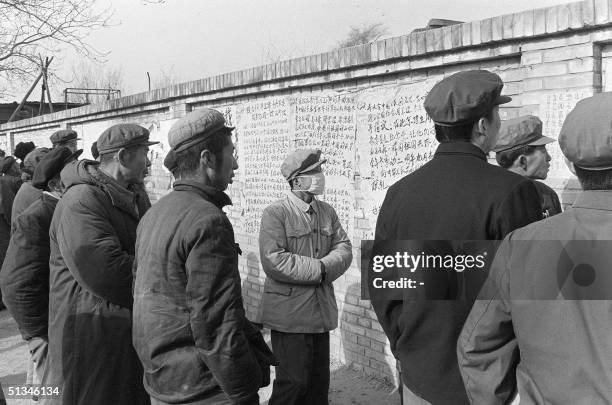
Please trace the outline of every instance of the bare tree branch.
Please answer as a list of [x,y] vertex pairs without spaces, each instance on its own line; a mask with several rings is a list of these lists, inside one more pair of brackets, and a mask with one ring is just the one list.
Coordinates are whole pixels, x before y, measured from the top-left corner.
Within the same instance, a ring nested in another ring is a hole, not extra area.
[[91,59],[102,58],[106,55],[86,42],[88,36],[91,31],[107,27],[111,25],[112,10],[110,8],[100,9],[96,0],[0,0],[0,78],[8,82],[26,80],[36,74],[40,68],[37,54],[55,55],[66,49],[72,49],[82,56]]
[[152,81],[151,89],[157,89],[171,86],[177,84],[181,83],[182,80],[179,74],[176,73],[173,65],[168,71],[162,69],[158,74],[152,73],[153,80]]
[[373,23],[371,24],[366,24],[359,26],[351,26],[346,38],[338,42],[338,48],[342,48],[365,44],[375,41],[388,34],[388,28],[382,23]]

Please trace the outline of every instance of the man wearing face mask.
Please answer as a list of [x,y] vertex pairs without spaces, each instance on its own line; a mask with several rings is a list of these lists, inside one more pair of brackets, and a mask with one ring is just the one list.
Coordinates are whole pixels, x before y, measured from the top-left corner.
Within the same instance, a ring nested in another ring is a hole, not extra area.
[[270,405],[311,404],[328,404],[329,374],[329,331],[337,328],[338,312],[332,283],[349,268],[352,258],[351,243],[340,223],[334,208],[315,198],[324,192],[325,180],[321,167],[325,160],[320,160],[321,150],[296,150],[286,158],[281,167],[281,172],[291,188],[283,198],[273,203],[264,210],[261,223],[259,241],[261,262],[266,276],[260,316],[261,323],[272,331],[271,335],[273,351],[280,364],[277,368]]
[[541,200],[542,208],[542,214],[544,218],[561,213],[562,209],[556,192],[545,184],[536,180],[545,180],[548,174],[551,158],[546,149],[546,145],[556,140],[542,135],[542,121],[536,116],[529,115],[507,120],[502,122],[499,135],[499,139],[495,148],[497,162],[502,167],[533,180]]

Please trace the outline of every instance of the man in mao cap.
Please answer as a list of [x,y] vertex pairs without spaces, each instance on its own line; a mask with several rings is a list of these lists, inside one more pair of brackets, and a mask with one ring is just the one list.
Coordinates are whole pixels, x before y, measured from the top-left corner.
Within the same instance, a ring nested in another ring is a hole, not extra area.
[[55,207],[63,192],[60,176],[60,172],[65,165],[77,159],[83,150],[73,153],[67,148],[61,147],[52,150],[43,156],[33,173],[32,186],[41,191],[41,195],[18,216],[14,217],[13,230],[5,259],[0,274],[0,286],[8,309],[17,323],[23,339],[27,342],[31,357],[27,369],[27,384],[45,385],[46,381],[48,338],[49,290],[49,263],[50,249],[49,230]]
[[[456,73],[438,82],[427,95],[424,104],[425,110],[435,125],[436,138],[440,143],[432,160],[391,186],[388,190],[377,221],[375,239],[379,241],[388,240],[492,240],[501,239],[512,230],[541,219],[540,206],[537,191],[529,179],[487,163],[487,155],[497,142],[500,125],[499,106],[510,101],[511,97],[500,95],[504,84],[498,75],[484,70],[475,70]],[[418,404],[467,404],[468,400],[458,367],[456,355],[456,342],[460,330],[472,304],[470,300],[451,301],[453,296],[441,296],[439,301],[426,301],[425,289],[415,289],[415,300],[407,301],[390,300],[371,293],[374,310],[390,342],[393,354],[399,360],[406,402]],[[435,285],[436,291],[452,293],[451,285]]]
[[42,190],[33,186],[31,179],[37,166],[42,159],[49,151],[49,148],[41,147],[35,149],[26,155],[24,159],[22,171],[27,175],[27,178],[19,189],[15,197],[12,208],[11,217],[13,221],[27,208],[35,201],[39,199],[42,193]]
[[290,154],[281,165],[280,171],[290,187],[285,196],[264,209],[261,222],[259,240],[261,263],[266,276],[260,314],[260,322],[271,331],[273,351],[279,361],[269,405],[312,404],[327,404],[330,379],[330,353],[329,332],[338,326],[338,314],[333,284],[350,266],[352,259],[351,243],[339,220],[334,208],[315,197],[324,193],[325,179],[321,166],[327,161],[321,159],[321,150],[301,149]]
[[61,178],[65,191],[56,208],[50,228],[51,251],[50,262],[50,307],[55,309],[49,315],[49,361],[52,385],[59,386],[64,403],[113,404],[131,404],[148,403],[148,397],[142,385],[142,370],[131,341],[132,315],[132,269],[135,251],[136,228],[147,207],[140,200],[139,195],[130,190],[132,185],[142,183],[150,163],[147,157],[149,146],[158,143],[149,141],[149,130],[136,124],[118,124],[108,128],[99,136],[97,143],[100,154],[100,162],[83,160],[69,164],[61,172]]
[[174,162],[169,164],[177,178],[170,193],[160,199],[143,218],[138,228],[136,247],[133,342],[144,369],[144,384],[153,404],[181,403],[214,404],[259,404],[258,389],[270,383],[270,367],[275,361],[261,334],[246,318],[242,300],[238,262],[239,249],[235,243],[232,225],[221,208],[232,203],[224,192],[238,167],[231,137],[232,127],[226,126],[224,116],[216,110],[205,108],[189,113],[174,124],[168,134],[168,142],[174,152]]
[[551,158],[546,149],[546,145],[556,140],[542,135],[542,122],[537,116],[528,115],[504,121],[501,125],[499,139],[495,148],[497,162],[502,167],[533,180],[540,197],[543,218],[560,213],[562,209],[556,192],[545,184],[536,180],[545,180],[548,174]]
[[50,137],[50,141],[52,142],[53,148],[65,146],[72,150],[73,152],[77,150],[77,141],[80,140],[76,131],[69,129],[64,129],[54,132]]
[[483,300],[477,300],[461,333],[457,348],[459,361],[466,388],[473,404],[505,404],[517,389],[522,403],[612,404],[612,380],[607,372],[612,362],[612,341],[609,337],[612,329],[612,284],[609,273],[612,232],[612,92],[598,94],[579,101],[565,119],[558,141],[570,169],[574,171],[583,189],[571,208],[562,213],[514,231],[508,235],[499,248],[481,293]]

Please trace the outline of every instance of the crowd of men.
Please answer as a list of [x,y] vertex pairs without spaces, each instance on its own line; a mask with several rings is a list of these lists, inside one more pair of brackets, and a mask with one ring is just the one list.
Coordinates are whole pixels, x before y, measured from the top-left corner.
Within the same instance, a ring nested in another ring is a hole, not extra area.
[[[39,393],[32,399],[38,403],[89,404],[259,404],[258,389],[270,384],[270,367],[276,367],[270,405],[327,404],[330,381],[330,332],[338,326],[338,311],[333,284],[352,265],[352,245],[332,206],[316,198],[325,192],[324,160],[319,149],[300,149],[289,154],[278,169],[287,183],[287,193],[262,211],[259,243],[261,264],[266,276],[258,318],[251,322],[245,316],[238,263],[241,251],[223,207],[233,203],[225,192],[238,167],[231,131],[220,112],[205,107],[180,118],[167,133],[170,150],[163,163],[175,178],[172,190],[152,207],[143,184],[150,164],[148,130],[136,124],[117,124],[105,130],[91,148],[95,160],[79,159],[78,133],[65,129],[51,135],[52,148],[36,148],[32,142],[18,144],[13,155],[0,159],[0,287],[3,299],[29,348],[27,383],[59,390]],[[539,181],[547,177],[550,158],[545,146],[554,140],[543,135],[539,117],[525,116],[501,122],[498,107],[512,99],[501,94],[504,82],[489,71],[464,71],[437,82],[425,100],[425,110],[434,123],[439,146],[433,159],[389,188],[376,224],[376,240],[503,240],[482,290],[493,300],[372,300],[372,305],[401,367],[401,397],[404,404],[505,404],[514,400],[526,404],[606,404],[612,402],[611,304],[607,301],[568,300],[555,302],[511,300],[510,290],[531,288],[525,268],[555,278],[557,257],[541,249],[518,256],[506,242],[516,240],[612,239],[612,93],[603,93],[581,101],[568,117],[558,138],[561,148],[584,190],[571,209],[562,212],[557,193]],[[271,350],[263,338],[261,327],[271,330]],[[486,162],[490,151],[495,151],[499,167]]]

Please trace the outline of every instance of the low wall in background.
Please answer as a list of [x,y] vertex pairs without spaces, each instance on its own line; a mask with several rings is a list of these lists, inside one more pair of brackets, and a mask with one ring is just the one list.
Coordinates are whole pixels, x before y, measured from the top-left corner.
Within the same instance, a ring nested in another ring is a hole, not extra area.
[[[332,333],[332,355],[338,360],[371,374],[390,377],[395,374],[395,363],[384,334],[368,301],[360,300],[360,240],[372,238],[379,208],[389,186],[430,159],[437,145],[432,124],[423,109],[423,100],[433,85],[444,77],[461,70],[486,69],[499,74],[505,82],[504,93],[513,96],[513,101],[500,109],[502,120],[529,113],[538,115],[544,123],[544,134],[556,138],[566,115],[581,98],[612,88],[612,10],[607,0],[587,0],[559,6],[516,13],[387,39],[368,44],[295,59],[184,83],[171,87],[11,123],[0,126],[0,149],[11,150],[18,141],[34,141],[37,146],[49,146],[49,134],[59,129],[70,128],[78,132],[87,158],[91,145],[105,128],[117,123],[134,122],[149,128],[152,139],[163,142],[151,150],[152,170],[145,184],[154,202],[170,190],[171,176],[161,164],[168,150],[167,131],[175,121],[194,109],[209,107],[218,108],[235,128],[234,140],[239,154],[239,170],[228,192],[234,204],[227,210],[243,252],[239,264],[248,316],[254,318],[259,308],[264,275],[260,265],[258,246],[259,221],[264,207],[281,196],[288,187],[280,173],[280,165],[285,156],[295,148],[314,147],[322,149],[326,159],[327,191],[323,198],[335,207],[353,243],[354,259],[352,266],[335,284],[340,317],[339,328]],[[564,206],[571,204],[577,192],[577,183],[566,167],[557,144],[548,147],[553,159],[547,183],[558,192]]]

